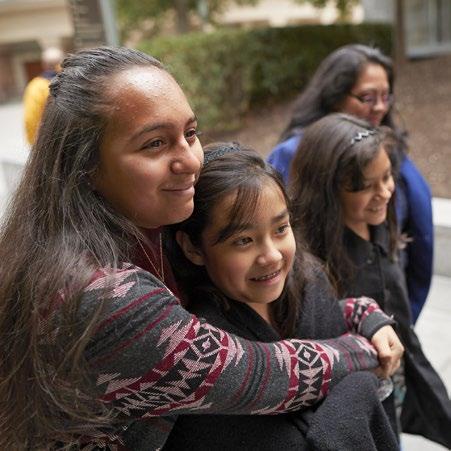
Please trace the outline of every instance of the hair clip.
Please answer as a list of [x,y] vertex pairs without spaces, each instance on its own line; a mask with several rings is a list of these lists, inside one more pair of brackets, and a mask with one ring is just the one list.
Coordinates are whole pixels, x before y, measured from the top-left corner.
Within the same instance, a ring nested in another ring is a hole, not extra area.
[[240,152],[241,148],[239,144],[234,142],[234,143],[224,145],[215,150],[207,152],[204,155],[204,160],[203,164],[204,166],[210,162],[228,153],[236,152]]
[[377,132],[373,129],[370,129],[363,132],[360,132],[355,136],[351,139],[351,145],[356,144],[354,143],[362,141],[362,139],[366,138],[371,135],[373,135]]

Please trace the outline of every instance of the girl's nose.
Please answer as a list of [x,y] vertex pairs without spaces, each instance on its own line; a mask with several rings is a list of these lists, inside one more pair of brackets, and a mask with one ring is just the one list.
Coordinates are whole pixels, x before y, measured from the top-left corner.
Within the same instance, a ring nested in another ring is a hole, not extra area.
[[384,112],[388,110],[388,107],[387,102],[385,102],[382,96],[378,95],[377,98],[377,100],[373,107],[373,111],[380,112],[384,111]]
[[272,243],[266,244],[257,258],[258,264],[263,265],[268,265],[276,263],[283,259],[282,254],[278,248]]
[[378,191],[377,195],[383,199],[389,200],[391,197],[393,193],[394,188],[393,183],[382,183]]

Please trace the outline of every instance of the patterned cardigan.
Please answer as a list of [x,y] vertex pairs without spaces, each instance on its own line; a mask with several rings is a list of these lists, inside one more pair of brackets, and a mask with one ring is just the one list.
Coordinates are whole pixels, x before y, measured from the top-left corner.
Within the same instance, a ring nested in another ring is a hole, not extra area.
[[173,425],[175,414],[275,414],[307,408],[325,397],[330,389],[348,374],[363,369],[375,368],[378,364],[375,351],[366,339],[356,333],[368,336],[383,323],[390,322],[374,301],[363,298],[359,300],[349,299],[342,305],[350,332],[336,339],[314,340],[291,339],[272,343],[252,342],[225,332],[188,313],[169,289],[150,273],[130,264],[124,264],[121,269],[115,271],[104,269],[98,272],[82,294],[79,311],[80,323],[86,322],[97,308],[100,298],[105,300],[98,326],[86,349],[86,356],[101,400],[111,407],[116,416],[114,427],[106,431],[87,429],[85,436],[76,438],[84,449],[141,450],[156,450],[162,447]]

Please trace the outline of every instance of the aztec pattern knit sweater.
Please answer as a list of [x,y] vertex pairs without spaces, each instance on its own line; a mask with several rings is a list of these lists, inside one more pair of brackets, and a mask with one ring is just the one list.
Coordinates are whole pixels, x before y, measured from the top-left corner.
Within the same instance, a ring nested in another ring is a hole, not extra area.
[[[83,293],[79,311],[81,323],[91,316],[98,306],[99,299],[105,299],[102,315],[95,332],[86,349],[86,355],[101,400],[117,414],[115,427],[107,431],[89,430],[81,440],[86,450],[98,447],[110,449],[157,450],[164,444],[172,426],[170,415],[195,413],[216,414],[274,414],[303,409],[323,399],[331,388],[345,376],[355,371],[377,367],[378,363],[374,349],[364,337],[348,333],[336,339],[318,340],[287,340],[271,343],[252,342],[227,333],[188,313],[169,289],[150,273],[130,264],[124,264],[121,269],[114,271],[106,270],[98,271]],[[377,323],[387,319],[375,303],[365,300],[358,302],[350,299],[345,302],[346,321],[353,332],[366,334],[370,329],[377,330]]]

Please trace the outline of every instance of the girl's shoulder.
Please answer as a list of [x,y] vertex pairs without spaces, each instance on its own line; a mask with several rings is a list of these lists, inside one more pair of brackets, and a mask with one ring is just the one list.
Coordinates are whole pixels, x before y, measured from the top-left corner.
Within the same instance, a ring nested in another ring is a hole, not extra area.
[[320,339],[336,337],[346,332],[346,327],[341,309],[334,289],[330,281],[323,263],[316,257],[310,255],[304,257],[305,271],[306,276],[298,327],[298,331],[301,337]]
[[326,267],[323,261],[316,256],[308,252],[304,251],[303,254],[303,269],[306,280],[306,284],[312,286],[321,286],[328,289],[332,289],[332,287],[328,275]]
[[336,300],[336,294],[328,275],[327,270],[323,262],[315,256],[305,252],[303,264],[305,280],[304,290],[303,305],[307,303],[311,303],[317,306],[321,303],[329,303],[331,299]]

